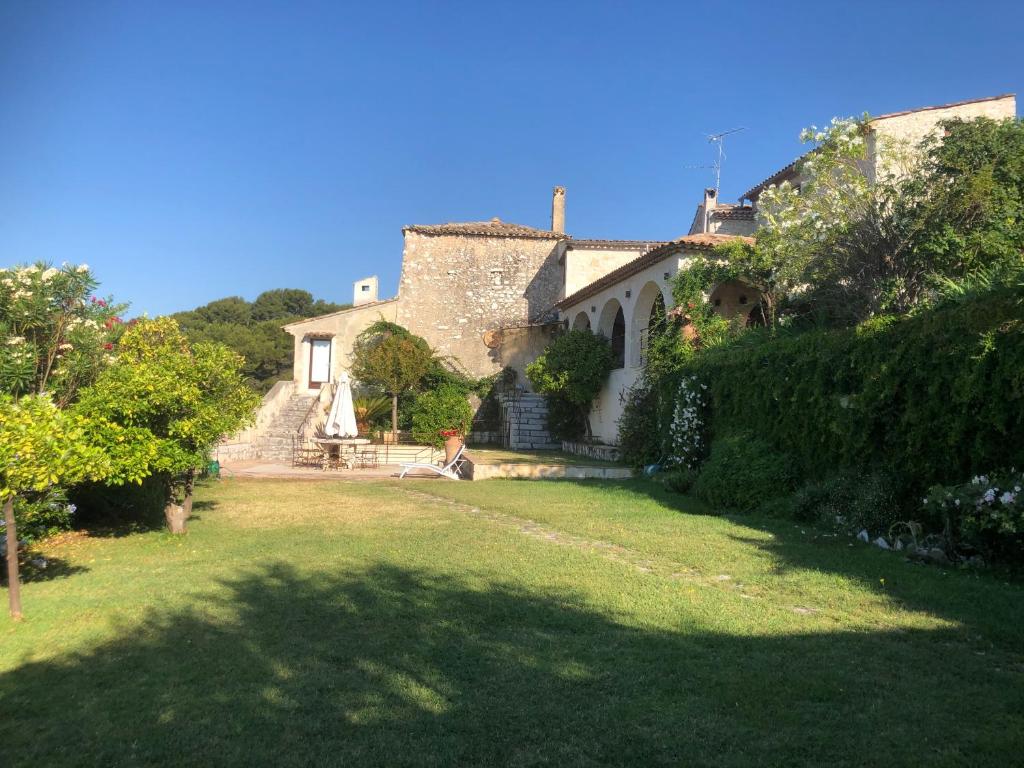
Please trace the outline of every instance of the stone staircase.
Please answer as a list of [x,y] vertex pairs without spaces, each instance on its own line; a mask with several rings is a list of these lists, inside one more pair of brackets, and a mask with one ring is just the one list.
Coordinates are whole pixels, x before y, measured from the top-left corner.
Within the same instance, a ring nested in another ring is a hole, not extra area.
[[547,429],[547,403],[542,395],[522,391],[513,397],[502,398],[503,420],[506,424],[505,443],[509,449],[559,449],[562,445],[553,439]]
[[259,437],[257,443],[258,458],[279,461],[290,461],[292,457],[293,440],[297,435],[317,397],[316,395],[292,394],[278,413]]

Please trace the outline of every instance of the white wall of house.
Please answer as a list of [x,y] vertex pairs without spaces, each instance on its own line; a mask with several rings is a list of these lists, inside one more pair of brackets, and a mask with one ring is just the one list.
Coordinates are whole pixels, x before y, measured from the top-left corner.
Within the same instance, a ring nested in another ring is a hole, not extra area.
[[629,246],[609,240],[605,245],[599,241],[570,242],[564,256],[565,265],[563,297],[569,296],[617,268],[639,257],[652,246],[659,243],[639,243]]

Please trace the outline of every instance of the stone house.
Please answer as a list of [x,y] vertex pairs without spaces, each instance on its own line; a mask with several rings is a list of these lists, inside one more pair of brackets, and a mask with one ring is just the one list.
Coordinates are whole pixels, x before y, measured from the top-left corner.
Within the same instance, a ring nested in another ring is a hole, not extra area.
[[[804,155],[745,192],[736,204],[718,202],[716,189],[706,189],[702,203],[698,206],[688,235],[653,249],[568,294],[558,305],[563,322],[569,327],[594,329],[610,339],[618,362],[591,410],[591,426],[596,439],[615,445],[618,439],[618,422],[624,407],[626,394],[638,379],[643,368],[646,340],[656,303],[670,311],[673,303],[669,280],[698,254],[706,254],[717,244],[756,233],[757,200],[763,190],[786,181],[798,185],[800,181],[799,165]],[[872,181],[886,168],[885,148],[890,140],[912,146],[939,130],[940,121],[957,118],[967,120],[983,117],[998,120],[1016,117],[1015,97],[1011,94],[881,115],[868,121],[868,150],[864,170]],[[761,300],[757,289],[740,281],[730,281],[715,288],[709,298],[718,313],[728,319],[744,313],[752,323]]]
[[[890,113],[871,118],[867,123],[867,158],[864,164],[864,171],[870,181],[876,180],[880,172],[888,171],[884,149],[887,142],[895,142],[912,148],[925,138],[939,133],[939,122],[954,119],[968,120],[983,118],[998,120],[1016,118],[1015,94],[1002,95]],[[806,153],[746,191],[741,197],[741,201],[750,201],[755,210],[760,193],[769,187],[787,182],[798,187],[801,182],[799,168],[800,164],[810,153]]]
[[524,368],[545,349],[553,334],[561,328],[557,303],[570,293],[663,243],[658,241],[577,239],[565,232],[565,188],[554,187],[549,230],[494,220],[403,227],[404,248],[397,296],[381,300],[376,276],[354,282],[352,308],[285,325],[283,329],[294,337],[293,381],[279,383],[268,395],[248,442],[256,447],[268,429],[276,435],[300,431],[299,414],[316,413],[316,402],[326,398],[329,387],[351,363],[351,350],[358,334],[378,319],[397,322],[423,338],[450,363],[473,377],[489,376],[509,367],[516,372],[518,385],[525,393],[523,419],[530,422],[528,445],[550,444],[543,429],[543,402],[530,395]]
[[[764,188],[787,181],[799,185],[799,158],[745,192],[738,203],[719,203],[717,189],[706,189],[687,235],[667,243],[648,240],[602,240],[575,238],[565,232],[565,188],[554,187],[549,230],[499,220],[404,226],[404,245],[398,295],[380,300],[376,276],[355,282],[352,308],[284,326],[294,338],[294,380],[280,383],[267,395],[255,428],[239,441],[242,454],[259,450],[261,434],[296,434],[301,414],[313,413],[332,383],[349,365],[355,336],[379,318],[396,322],[428,340],[432,347],[470,375],[478,377],[512,368],[524,395],[504,416],[512,425],[504,437],[516,447],[550,446],[544,427],[543,399],[531,394],[524,370],[562,327],[588,328],[609,337],[619,364],[593,407],[591,422],[594,436],[614,445],[625,396],[643,367],[646,338],[653,307],[673,308],[669,280],[692,259],[733,238],[750,236],[756,231],[757,201]],[[1013,118],[1016,112],[1014,95],[1006,95],[882,115],[869,121],[867,173],[873,179],[885,163],[883,138],[914,144],[938,128],[939,121],[954,118]],[[756,289],[737,280],[715,288],[710,298],[719,313],[729,318],[741,313],[752,317],[761,300]]]

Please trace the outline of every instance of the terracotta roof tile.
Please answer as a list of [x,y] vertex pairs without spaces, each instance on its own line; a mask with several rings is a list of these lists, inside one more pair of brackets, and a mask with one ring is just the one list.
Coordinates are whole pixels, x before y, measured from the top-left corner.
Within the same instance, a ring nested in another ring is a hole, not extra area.
[[688,235],[664,244],[619,267],[558,302],[555,306],[561,309],[575,304],[598,293],[602,290],[631,276],[647,268],[680,251],[693,250],[709,251],[721,244],[736,240],[753,244],[754,238],[713,233]]
[[568,235],[517,224],[504,222],[496,217],[488,221],[474,222],[456,222],[434,225],[410,225],[403,227],[403,232],[410,231],[431,235],[464,235],[494,237],[507,237],[545,239],[570,239]]
[[647,249],[662,245],[667,241],[655,241],[592,239],[577,239],[573,238],[568,246],[571,248],[613,248],[618,247],[630,249],[639,248]]
[[756,217],[754,209],[748,206],[730,206],[726,208],[719,207],[711,211],[711,217],[716,219],[733,220],[748,220],[753,221]]

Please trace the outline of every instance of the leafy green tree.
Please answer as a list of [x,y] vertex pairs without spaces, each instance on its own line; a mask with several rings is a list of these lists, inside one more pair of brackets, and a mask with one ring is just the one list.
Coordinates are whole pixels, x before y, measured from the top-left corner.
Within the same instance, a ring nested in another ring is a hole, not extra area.
[[580,421],[584,425],[587,438],[593,437],[588,415],[590,408],[613,368],[613,360],[610,345],[606,339],[587,330],[571,330],[555,339],[538,358],[527,366],[526,372],[529,379],[538,392],[549,398],[549,411],[552,406],[552,399],[563,402],[576,412]]
[[921,145],[925,157],[921,173],[905,180],[902,186],[905,196],[915,201],[915,218],[919,224],[914,244],[924,262],[937,266],[935,271],[950,277],[967,275],[993,265],[1016,260],[1024,248],[1024,119],[996,121],[982,118],[968,121],[954,120],[943,122],[941,135],[930,137]]
[[392,400],[392,436],[397,442],[398,424],[398,400],[403,393],[413,389],[431,368],[435,355],[427,342],[401,326],[381,319],[374,323],[358,335],[352,351],[352,373],[360,383],[381,388]]
[[[169,485],[168,522],[173,532],[182,533],[190,513],[196,470],[205,463],[213,447],[222,436],[235,431],[250,421],[259,403],[259,396],[247,386],[241,372],[241,358],[225,346],[203,342],[191,344],[172,318],[141,321],[126,332],[119,346],[117,360],[104,371],[94,385],[81,393],[79,408],[114,425],[150,434],[156,447],[150,466],[178,484],[184,498],[180,513],[171,494],[175,487]],[[136,457],[129,455],[126,461],[115,466],[114,476],[120,479],[132,471]]]
[[242,372],[255,390],[266,391],[274,382],[291,377],[293,361],[293,339],[280,327],[286,323],[343,309],[350,305],[314,300],[309,292],[298,289],[276,289],[260,294],[252,304],[239,297],[230,297],[215,301],[191,311],[179,313],[173,316],[191,341],[223,344],[244,358]]
[[58,409],[49,397],[42,395],[25,395],[16,401],[11,395],[0,395],[0,501],[3,505],[10,613],[16,621],[22,616],[18,567],[18,548],[17,525],[14,513],[15,501],[19,495],[40,494],[60,485],[73,483],[88,479],[102,479],[109,471],[109,460],[103,451],[93,446],[88,438],[85,420],[80,416],[68,414]]

